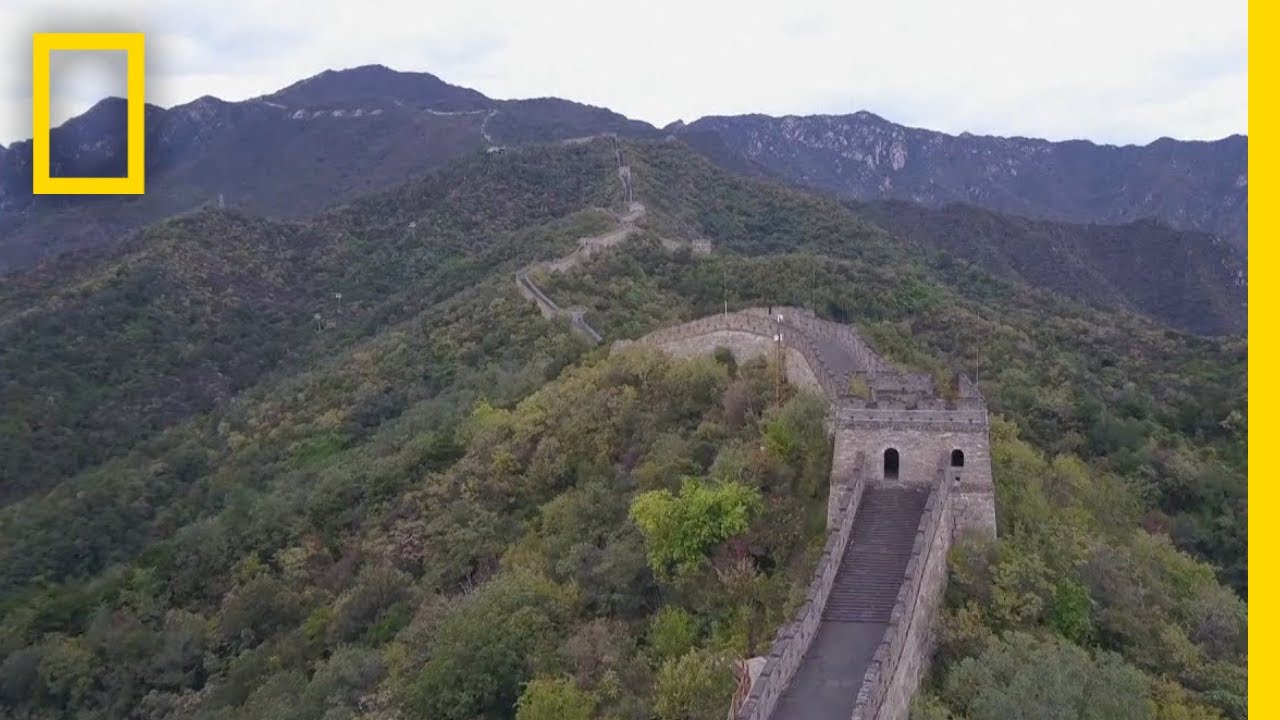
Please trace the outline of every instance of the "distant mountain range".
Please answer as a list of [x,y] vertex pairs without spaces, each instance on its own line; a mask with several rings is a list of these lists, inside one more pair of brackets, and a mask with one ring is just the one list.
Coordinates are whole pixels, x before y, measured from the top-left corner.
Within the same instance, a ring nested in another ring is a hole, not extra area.
[[[222,205],[279,218],[301,218],[331,204],[394,185],[437,168],[452,159],[494,145],[560,140],[605,132],[658,137],[657,129],[606,110],[555,98],[498,101],[423,73],[400,73],[377,65],[338,72],[328,71],[262,97],[235,103],[207,96],[171,109],[147,106],[147,191],[144,197],[75,198],[31,195],[31,142],[19,142],[0,152],[0,273],[27,266],[45,257],[72,249],[106,243],[143,224],[205,205]],[[123,176],[126,153],[124,100],[111,97],[52,132],[52,174],[68,176]]]
[[[601,108],[561,99],[496,100],[425,73],[404,73],[375,65],[322,73],[265,96],[235,103],[208,97],[168,109],[147,106],[147,194],[140,197],[38,197],[31,194],[31,142],[0,146],[0,275],[70,250],[111,246],[142,225],[203,207],[220,206],[278,219],[297,219],[434,171],[451,161],[495,147],[570,140],[609,132],[636,139],[667,139],[682,142],[725,169],[822,192],[842,199],[892,232],[1014,277],[1092,302],[1113,303],[1197,332],[1232,332],[1244,329],[1244,247],[1247,229],[1247,137],[1234,136],[1210,143],[1163,139],[1142,147],[946,134],[896,125],[870,113],[778,118],[756,115],[705,118],[660,129]],[[123,175],[126,149],[123,100],[107,99],[52,132],[52,172],[62,176]]]
[[1247,136],[1235,135],[1212,142],[1187,142],[1163,138],[1144,146],[1112,146],[1083,141],[1052,142],[1038,139],[953,135],[897,125],[866,111],[848,115],[775,118],[761,115],[706,117],[688,125],[678,123],[667,128],[707,155],[741,170],[752,170],[853,200],[897,199],[933,206],[957,202],[1035,218],[1084,223],[1124,223],[1154,217],[1176,228],[1216,234],[1244,251],[1247,237]]

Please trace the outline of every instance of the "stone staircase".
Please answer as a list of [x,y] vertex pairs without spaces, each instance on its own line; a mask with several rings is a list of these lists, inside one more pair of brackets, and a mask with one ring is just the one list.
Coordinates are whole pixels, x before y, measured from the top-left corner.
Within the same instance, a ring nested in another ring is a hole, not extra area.
[[913,544],[929,492],[928,487],[869,486],[864,491],[844,554],[823,615],[823,622],[860,622],[887,623],[904,579],[904,574],[912,552]]
[[861,685],[890,624],[892,612],[903,584],[930,490],[913,486],[867,485],[864,490],[816,634],[772,713],[759,716],[777,720],[849,720],[853,715]]

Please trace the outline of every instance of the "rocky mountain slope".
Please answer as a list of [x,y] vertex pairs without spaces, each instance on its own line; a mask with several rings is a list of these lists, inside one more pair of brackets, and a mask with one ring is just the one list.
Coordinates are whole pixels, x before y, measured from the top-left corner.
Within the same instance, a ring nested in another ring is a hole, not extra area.
[[[285,219],[305,217],[332,203],[391,186],[440,167],[449,160],[495,145],[560,140],[606,132],[638,137],[656,136],[656,129],[606,110],[559,99],[493,100],[471,89],[456,87],[426,73],[400,73],[381,66],[366,66],[343,71],[328,71],[262,97],[235,103],[207,97],[169,109],[147,106],[147,193],[141,197],[36,197],[31,194],[31,143],[22,141],[0,151],[0,274],[67,250],[113,242],[140,225],[203,206],[221,206]],[[51,169],[55,176],[123,176],[126,151],[124,101],[109,98],[52,132]]]
[[[169,109],[148,106],[148,194],[140,198],[35,198],[30,193],[30,142],[0,146],[0,274],[63,251],[114,241],[138,225],[205,205],[220,205],[283,218],[300,218],[333,202],[392,185],[434,169],[450,159],[494,145],[559,140],[607,132],[638,138],[660,136],[658,129],[604,109],[560,99],[496,100],[425,73],[400,72],[375,65],[319,74],[265,96],[237,103],[207,97]],[[726,169],[775,178],[857,200],[902,199],[933,206],[957,201],[1034,218],[1113,224],[1154,217],[1175,227],[1216,234],[1243,251],[1247,229],[1247,137],[1234,136],[1214,142],[1157,141],[1142,147],[946,134],[897,125],[865,111],[851,115],[772,118],[760,115],[709,117],[665,129]],[[123,102],[112,98],[52,132],[54,174],[70,175],[122,175],[125,149]]]
[[724,157],[726,148],[740,165],[760,167],[788,181],[855,200],[900,199],[932,206],[960,202],[1029,217],[1090,223],[1122,223],[1153,217],[1179,228],[1197,230],[1221,236],[1243,251],[1247,234],[1247,137],[1237,135],[1211,142],[1186,142],[1163,138],[1144,146],[1112,146],[1083,141],[1054,142],[1020,137],[957,136],[894,124],[867,111],[854,114],[774,117],[758,115],[704,117],[688,125],[676,124],[666,129],[715,157]]

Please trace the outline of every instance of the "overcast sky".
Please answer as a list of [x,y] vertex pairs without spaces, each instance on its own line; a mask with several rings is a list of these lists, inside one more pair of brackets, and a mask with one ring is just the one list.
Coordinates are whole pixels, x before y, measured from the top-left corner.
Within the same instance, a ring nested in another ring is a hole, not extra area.
[[[252,3],[194,0],[3,0],[0,4],[0,109],[0,144],[30,136],[31,31],[143,31],[148,34],[147,101],[169,107],[208,94],[234,101],[264,94],[321,71],[377,63],[401,70],[426,71],[500,99],[554,95],[605,107],[657,125],[707,115],[758,112],[774,115],[871,111],[895,122],[945,131],[1142,144],[1160,137],[1211,139],[1247,131],[1247,0],[964,0],[789,0],[785,3],[715,0],[649,0],[607,3],[596,0],[468,0],[464,2],[409,0],[256,0]],[[123,95],[123,66],[57,52],[53,66],[55,123],[88,107],[105,94]]]

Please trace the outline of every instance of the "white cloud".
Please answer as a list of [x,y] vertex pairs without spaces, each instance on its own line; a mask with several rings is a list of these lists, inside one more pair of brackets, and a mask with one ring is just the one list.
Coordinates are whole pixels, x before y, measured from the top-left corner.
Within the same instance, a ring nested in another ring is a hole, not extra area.
[[377,2],[266,0],[241,4],[170,0],[75,0],[50,9],[46,0],[10,0],[0,7],[0,26],[20,30],[0,59],[0,98],[8,109],[0,119],[0,142],[29,135],[30,30],[62,30],[61,17],[149,31],[149,101],[171,106],[208,93],[233,100],[263,94],[328,68],[380,63],[402,70],[424,70],[495,97],[559,96],[604,106],[658,125],[703,115],[760,112],[772,114],[841,113],[866,109],[897,122],[955,132],[1067,138],[1084,137],[1104,142],[1147,142],[1161,136],[1208,140],[1247,129],[1247,0],[1078,0],[1072,3],[1029,3],[1022,0],[827,2],[808,0],[750,5],[726,0],[623,2],[487,0],[459,3],[388,0]]

